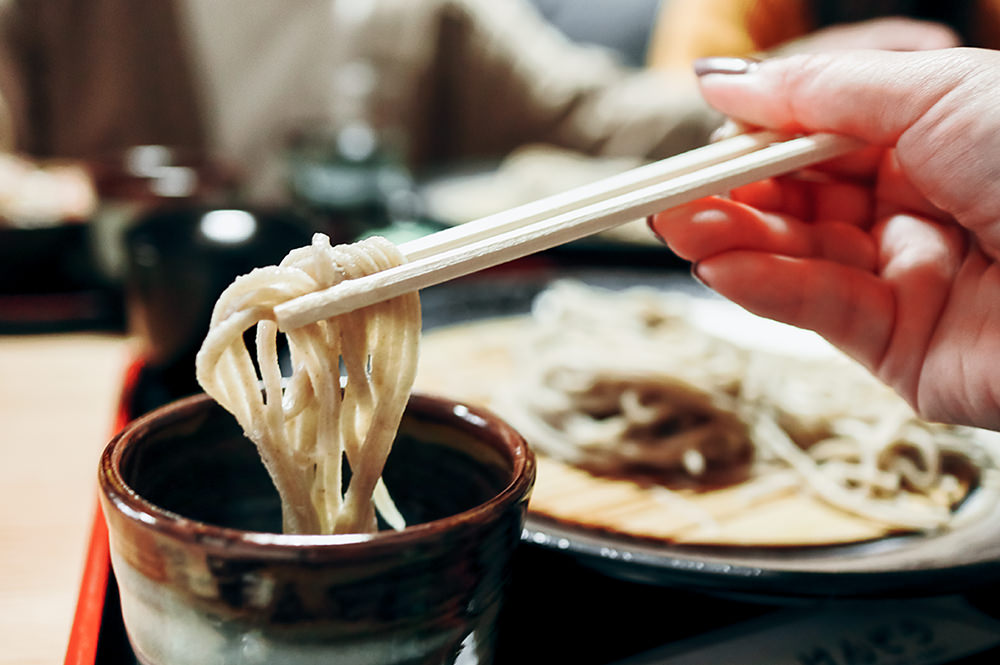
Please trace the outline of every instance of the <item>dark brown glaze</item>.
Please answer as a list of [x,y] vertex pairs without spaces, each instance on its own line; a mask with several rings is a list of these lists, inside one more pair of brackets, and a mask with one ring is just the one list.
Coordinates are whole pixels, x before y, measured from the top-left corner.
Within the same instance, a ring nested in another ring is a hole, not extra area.
[[[113,554],[141,575],[209,617],[287,640],[336,641],[386,633],[422,635],[439,630],[461,636],[494,619],[510,574],[510,557],[518,542],[535,473],[535,459],[518,433],[491,413],[435,397],[413,395],[383,477],[410,526],[403,530],[351,535],[284,535],[268,527],[281,528],[278,500],[252,445],[243,438],[232,417],[205,395],[178,401],[135,421],[110,442],[101,459],[99,477],[103,507],[109,526]],[[429,520],[412,523],[413,514]]]

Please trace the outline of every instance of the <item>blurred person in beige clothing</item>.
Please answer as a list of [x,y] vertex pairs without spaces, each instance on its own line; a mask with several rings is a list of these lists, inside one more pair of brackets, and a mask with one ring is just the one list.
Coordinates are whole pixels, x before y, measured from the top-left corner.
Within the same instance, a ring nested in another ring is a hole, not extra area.
[[674,86],[664,72],[626,68],[603,50],[572,44],[527,4],[512,0],[303,0],[245,3],[238,0],[147,2],[124,0],[6,0],[0,11],[0,148],[35,158],[89,158],[143,143],[187,147],[239,165],[259,198],[281,195],[281,157],[289,134],[305,124],[342,122],[340,115],[358,112],[343,101],[345,72],[358,73],[358,62],[368,74],[367,111],[371,120],[400,138],[406,164],[417,170],[461,160],[497,158],[526,143],[542,142],[594,155],[658,158],[701,145],[719,121],[690,86]]

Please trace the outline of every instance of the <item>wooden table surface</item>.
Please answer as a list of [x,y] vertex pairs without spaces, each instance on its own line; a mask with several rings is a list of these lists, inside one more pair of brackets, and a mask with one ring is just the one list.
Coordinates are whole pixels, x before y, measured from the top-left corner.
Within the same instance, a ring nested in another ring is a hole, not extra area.
[[130,348],[129,340],[122,336],[97,334],[67,334],[27,336],[0,336],[0,646],[0,665],[51,665],[63,662],[73,616],[88,537],[96,503],[96,471],[99,454],[108,441]]

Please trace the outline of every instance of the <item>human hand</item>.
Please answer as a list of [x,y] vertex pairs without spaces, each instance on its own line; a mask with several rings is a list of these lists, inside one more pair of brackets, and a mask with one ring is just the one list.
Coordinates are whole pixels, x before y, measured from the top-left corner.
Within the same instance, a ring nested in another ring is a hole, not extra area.
[[860,361],[903,396],[925,418],[1000,429],[1000,235],[1000,106],[995,99],[1000,82],[1000,52],[966,49],[901,54],[867,51],[791,57],[747,64],[745,73],[704,73],[704,69],[741,69],[739,62],[702,63],[701,90],[711,105],[744,123],[794,132],[827,131],[852,135],[871,143],[871,147],[810,170],[736,189],[730,199],[708,198],[656,215],[649,225],[678,255],[695,263],[695,274],[709,286],[755,313],[816,331]]

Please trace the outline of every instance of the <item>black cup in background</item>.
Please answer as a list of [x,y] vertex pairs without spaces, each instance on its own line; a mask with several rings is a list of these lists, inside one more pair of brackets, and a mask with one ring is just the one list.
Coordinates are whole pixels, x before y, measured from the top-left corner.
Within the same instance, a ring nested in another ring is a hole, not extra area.
[[125,298],[129,330],[139,339],[144,363],[141,385],[134,389],[133,413],[140,414],[169,401],[198,391],[194,367],[195,356],[207,332],[213,307],[220,294],[235,278],[257,267],[276,264],[292,249],[309,243],[315,227],[310,221],[288,210],[224,209],[194,206],[172,206],[148,212],[135,222],[125,234],[126,261]]

